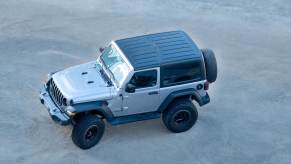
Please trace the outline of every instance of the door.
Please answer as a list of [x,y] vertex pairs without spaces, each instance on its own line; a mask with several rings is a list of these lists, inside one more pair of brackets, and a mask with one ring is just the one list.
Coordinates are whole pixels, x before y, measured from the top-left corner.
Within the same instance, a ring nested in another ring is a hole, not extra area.
[[132,84],[135,88],[135,92],[131,93],[124,91],[123,98],[123,108],[125,112],[127,115],[134,114],[156,111],[160,104],[159,99],[159,70],[155,69],[151,69],[153,70],[148,70],[136,72],[134,74],[128,84]]

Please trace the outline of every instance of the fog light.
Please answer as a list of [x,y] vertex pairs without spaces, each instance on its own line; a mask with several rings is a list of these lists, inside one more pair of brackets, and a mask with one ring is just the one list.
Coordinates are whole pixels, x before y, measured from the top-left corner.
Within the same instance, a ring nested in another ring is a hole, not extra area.
[[70,111],[66,111],[69,116],[73,116],[77,114]]

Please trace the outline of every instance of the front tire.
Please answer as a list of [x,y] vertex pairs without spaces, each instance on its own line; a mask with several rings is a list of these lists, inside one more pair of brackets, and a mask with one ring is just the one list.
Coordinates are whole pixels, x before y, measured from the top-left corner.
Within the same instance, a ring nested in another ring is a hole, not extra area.
[[177,100],[171,104],[167,110],[163,112],[162,119],[164,123],[168,130],[172,132],[177,133],[183,132],[189,130],[196,122],[198,117],[198,113],[196,108],[192,102],[188,99],[184,99],[180,100]]
[[75,125],[74,125],[72,133],[72,139],[75,144],[82,149],[88,149],[94,146],[99,142],[103,135],[105,127],[103,120],[102,120],[96,116],[92,115],[87,115],[80,118],[79,118]]

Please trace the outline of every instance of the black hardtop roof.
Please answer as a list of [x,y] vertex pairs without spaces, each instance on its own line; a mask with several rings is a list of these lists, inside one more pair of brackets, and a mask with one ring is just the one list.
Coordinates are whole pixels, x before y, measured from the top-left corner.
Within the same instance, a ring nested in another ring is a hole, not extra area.
[[203,56],[200,50],[190,37],[183,31],[171,31],[169,32],[165,32],[146,35],[129,38],[121,39],[115,41],[116,43],[123,52],[129,61],[133,66],[135,70],[148,69],[148,68],[159,67],[165,65],[187,61],[200,59]]

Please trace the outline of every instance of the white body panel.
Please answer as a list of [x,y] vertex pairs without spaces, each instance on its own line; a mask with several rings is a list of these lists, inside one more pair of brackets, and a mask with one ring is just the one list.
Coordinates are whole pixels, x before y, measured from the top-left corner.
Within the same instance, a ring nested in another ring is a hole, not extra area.
[[109,87],[102,77],[95,65],[96,61],[87,63],[71,67],[53,74],[52,77],[54,81],[62,93],[66,98],[74,101],[74,103],[86,102],[98,100],[111,99],[114,92],[117,92],[113,86]]

